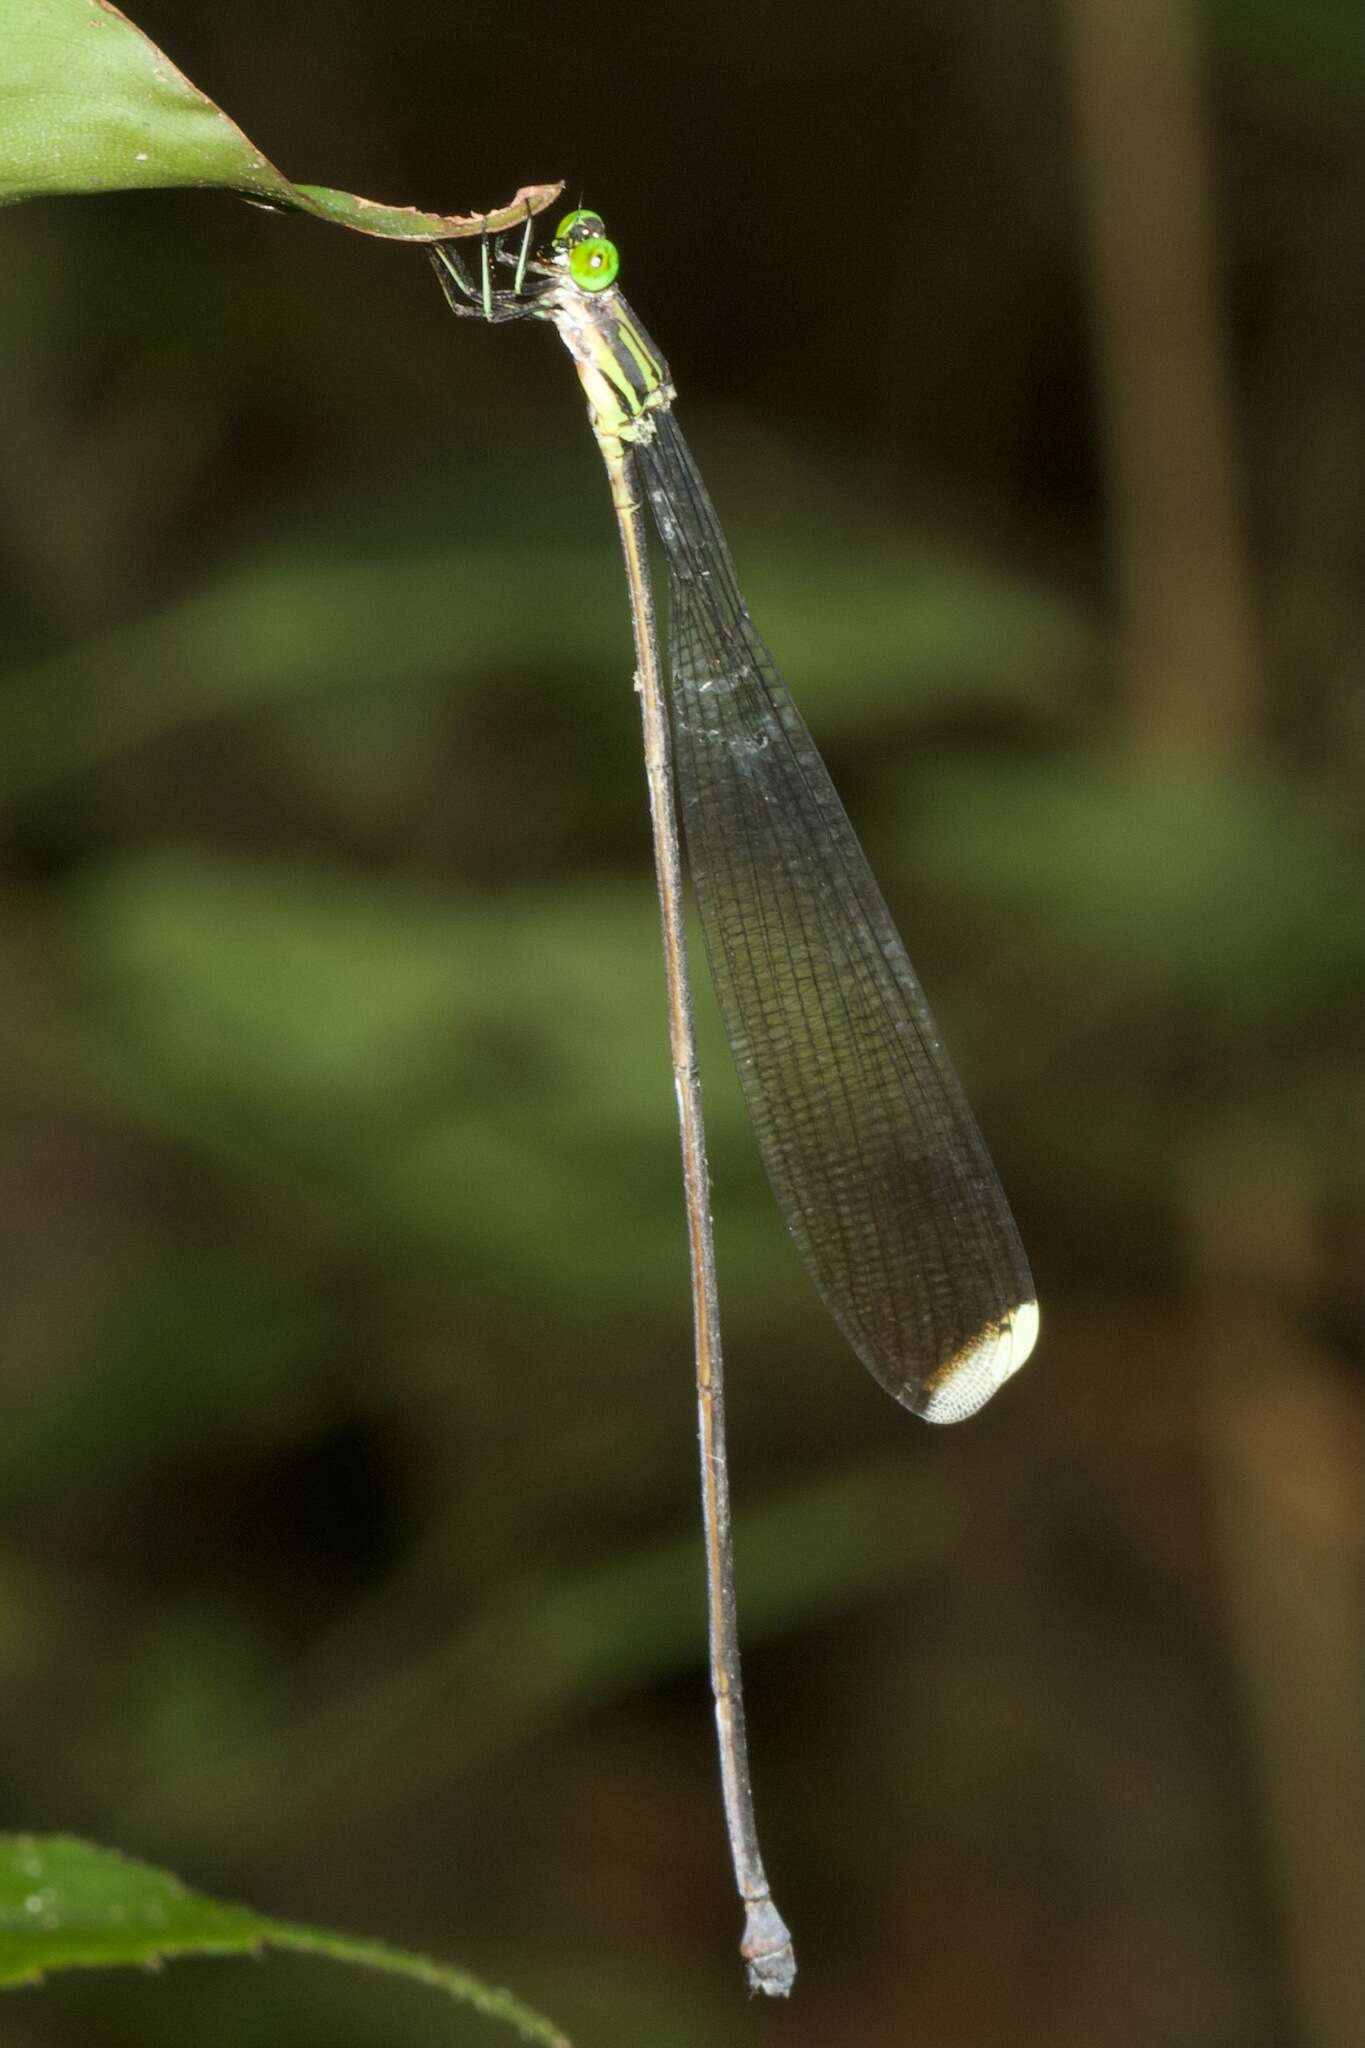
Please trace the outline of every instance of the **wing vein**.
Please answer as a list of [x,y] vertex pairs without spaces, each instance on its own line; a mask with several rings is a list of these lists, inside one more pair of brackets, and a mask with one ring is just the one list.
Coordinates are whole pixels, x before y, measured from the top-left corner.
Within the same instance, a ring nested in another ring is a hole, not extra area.
[[866,1365],[888,1390],[919,1412],[948,1413],[938,1391],[944,1376],[1034,1297],[1027,1263],[999,1183],[892,920],[818,752],[744,603],[715,512],[671,411],[658,412],[654,440],[638,444],[634,455],[662,542],[668,570],[672,726],[676,777],[698,910],[716,991],[767,1171],[796,1242],[825,1300]]

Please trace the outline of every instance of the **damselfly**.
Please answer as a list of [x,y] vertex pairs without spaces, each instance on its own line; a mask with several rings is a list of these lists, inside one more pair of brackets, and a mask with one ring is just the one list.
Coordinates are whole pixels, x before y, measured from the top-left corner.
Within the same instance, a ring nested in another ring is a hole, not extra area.
[[[686,959],[674,790],[681,810],[698,913],[721,1013],[767,1171],[788,1226],[819,1291],[858,1357],[895,1399],[934,1422],[968,1417],[1030,1356],[1039,1319],[1029,1267],[994,1169],[881,894],[820,756],[748,612],[716,513],[673,413],[675,390],[667,365],[616,286],[620,258],[596,213],[568,213],[543,256],[532,259],[530,219],[516,256],[485,240],[477,280],[449,243],[430,252],[452,312],[497,323],[528,318],[552,321],[574,360],[608,473],[627,566],[660,897],[691,1248],[712,1664],[727,1822],[746,1925],[742,1947],[753,1988],[785,1995],[796,1973],[789,1934],[772,1903],[759,1851],[748,1778],[733,1587],[718,1313],[710,1233],[710,1205]],[[640,501],[648,502],[668,569],[670,687],[664,711]]]

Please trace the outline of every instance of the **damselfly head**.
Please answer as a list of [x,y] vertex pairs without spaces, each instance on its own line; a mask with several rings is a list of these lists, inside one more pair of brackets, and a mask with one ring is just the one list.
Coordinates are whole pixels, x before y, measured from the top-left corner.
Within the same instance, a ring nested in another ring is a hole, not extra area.
[[619,272],[619,256],[615,245],[607,238],[601,217],[587,209],[578,209],[563,217],[556,229],[551,259],[553,264],[566,270],[575,285],[585,292],[602,292],[613,284]]

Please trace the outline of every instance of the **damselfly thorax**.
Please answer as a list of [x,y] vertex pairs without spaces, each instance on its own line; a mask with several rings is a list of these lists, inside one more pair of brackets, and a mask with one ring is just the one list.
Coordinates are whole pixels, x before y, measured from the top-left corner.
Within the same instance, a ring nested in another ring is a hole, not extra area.
[[676,393],[667,364],[620,292],[612,289],[591,298],[572,284],[555,281],[544,294],[538,310],[552,319],[576,366],[589,405],[591,422],[599,439],[630,442],[649,438],[652,432],[651,413],[672,406]]

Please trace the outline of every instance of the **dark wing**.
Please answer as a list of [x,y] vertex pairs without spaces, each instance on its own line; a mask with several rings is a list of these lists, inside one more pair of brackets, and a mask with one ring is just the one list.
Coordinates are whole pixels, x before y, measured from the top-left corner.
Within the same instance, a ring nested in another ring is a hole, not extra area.
[[672,739],[689,862],[715,988],[767,1171],[795,1241],[825,1301],[863,1363],[892,1395],[929,1420],[952,1421],[973,1413],[1029,1355],[1038,1326],[1033,1284],[1020,1240],[992,1165],[891,918],[822,760],[744,604],[717,517],[672,412],[656,412],[654,439],[636,444],[635,461],[663,542],[669,571]]

